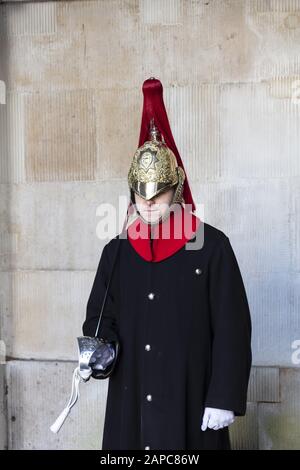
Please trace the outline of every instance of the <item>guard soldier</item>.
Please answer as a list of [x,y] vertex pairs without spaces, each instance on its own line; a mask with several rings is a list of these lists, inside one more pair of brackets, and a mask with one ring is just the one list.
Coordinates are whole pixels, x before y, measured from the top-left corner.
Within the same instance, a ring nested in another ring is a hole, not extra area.
[[103,450],[123,449],[187,450],[230,449],[229,425],[238,417],[246,414],[247,391],[252,358],[251,349],[251,318],[245,289],[239,267],[228,236],[222,231],[203,221],[194,214],[195,206],[184,167],[173,138],[163,100],[163,89],[160,80],[152,78],[143,83],[144,103],[139,145],[128,172],[130,200],[123,232],[107,243],[103,249],[87,306],[86,318],[83,325],[83,335],[90,335],[95,329],[117,241],[120,240],[120,252],[110,287],[110,292],[99,335],[110,339],[117,338],[121,346],[119,359],[109,380],[102,445]]

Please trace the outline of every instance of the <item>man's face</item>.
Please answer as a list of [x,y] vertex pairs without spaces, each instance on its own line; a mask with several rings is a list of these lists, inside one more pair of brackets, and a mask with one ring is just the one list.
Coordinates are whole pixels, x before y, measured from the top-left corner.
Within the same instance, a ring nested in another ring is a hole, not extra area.
[[160,193],[149,200],[147,200],[141,197],[135,192],[135,201],[137,209],[146,222],[151,223],[157,223],[159,220],[166,212],[168,210],[173,198],[174,192],[174,187]]

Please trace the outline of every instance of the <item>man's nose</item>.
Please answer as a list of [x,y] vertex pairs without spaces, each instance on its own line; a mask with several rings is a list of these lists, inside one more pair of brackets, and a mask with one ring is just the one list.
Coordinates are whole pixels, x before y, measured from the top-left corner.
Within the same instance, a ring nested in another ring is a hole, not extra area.
[[149,199],[151,200],[147,200],[147,205],[150,206],[154,204],[155,203],[154,199]]

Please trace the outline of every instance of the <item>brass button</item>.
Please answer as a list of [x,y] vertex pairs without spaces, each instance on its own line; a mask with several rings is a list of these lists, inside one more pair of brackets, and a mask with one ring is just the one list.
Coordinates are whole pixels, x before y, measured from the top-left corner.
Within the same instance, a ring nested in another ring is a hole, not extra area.
[[152,401],[152,395],[150,394],[148,394],[146,398],[147,398],[148,401]]
[[148,298],[151,300],[153,300],[155,295],[155,294],[151,292],[151,293],[148,294]]
[[200,268],[196,268],[195,271],[196,274],[199,275],[203,272],[202,271]]
[[145,345],[145,350],[149,351],[151,348],[152,347],[148,344]]

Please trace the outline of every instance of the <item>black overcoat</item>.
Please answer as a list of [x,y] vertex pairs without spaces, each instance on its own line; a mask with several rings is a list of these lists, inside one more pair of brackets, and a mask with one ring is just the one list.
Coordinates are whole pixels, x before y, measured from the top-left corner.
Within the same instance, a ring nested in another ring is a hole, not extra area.
[[[170,257],[158,262],[145,261],[135,250],[127,238],[121,238],[119,256],[113,275],[99,334],[111,339],[118,337],[121,348],[115,368],[109,378],[102,446],[103,450],[145,449],[172,450],[230,449],[229,428],[200,430],[205,406],[235,411],[236,416],[243,416],[246,411],[248,380],[251,366],[251,321],[246,293],[240,270],[229,239],[223,232],[207,223],[202,222],[204,230],[204,242],[201,249],[187,250],[184,246]],[[101,306],[119,235],[108,242],[103,249],[87,306],[86,317],[82,327],[83,335],[94,335]]]

